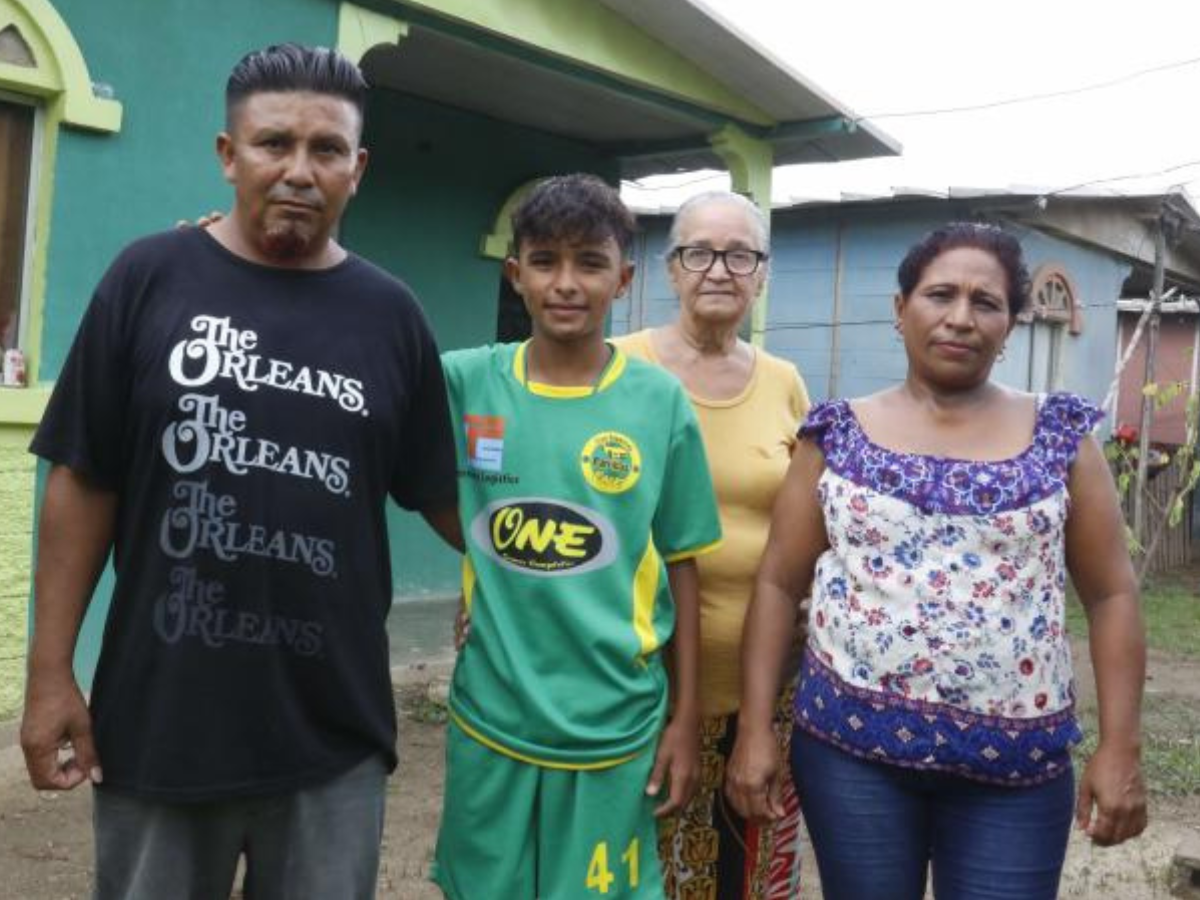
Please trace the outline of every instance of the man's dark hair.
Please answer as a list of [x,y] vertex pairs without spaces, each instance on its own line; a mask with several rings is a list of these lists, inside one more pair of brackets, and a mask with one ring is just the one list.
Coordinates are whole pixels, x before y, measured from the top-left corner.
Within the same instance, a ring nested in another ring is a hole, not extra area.
[[898,280],[901,295],[907,298],[917,286],[926,268],[935,258],[948,251],[963,248],[977,249],[991,254],[1005,271],[1008,284],[1007,300],[1009,317],[1014,319],[1027,305],[1030,298],[1031,284],[1021,247],[1016,238],[995,225],[977,222],[953,222],[930,232],[909,249],[898,270]]
[[357,66],[336,51],[322,47],[310,47],[286,42],[249,53],[236,64],[227,81],[225,96],[227,130],[231,130],[236,109],[247,98],[256,93],[305,91],[336,96],[350,101],[358,111],[361,123],[368,86]]
[[636,229],[635,219],[614,188],[594,175],[578,173],[548,178],[538,184],[518,206],[512,215],[513,252],[519,254],[521,244],[526,241],[543,242],[563,240],[573,243],[602,242],[611,236],[617,244],[623,257],[628,257]]

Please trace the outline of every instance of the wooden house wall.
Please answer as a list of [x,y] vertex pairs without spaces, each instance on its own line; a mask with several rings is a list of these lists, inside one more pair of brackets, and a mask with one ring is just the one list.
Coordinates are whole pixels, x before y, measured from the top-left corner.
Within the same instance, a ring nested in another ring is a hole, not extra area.
[[[1179,382],[1190,386],[1193,379],[1197,330],[1200,326],[1200,316],[1175,314],[1162,316],[1156,357],[1156,382],[1163,387]],[[1145,376],[1146,331],[1145,330],[1122,374],[1116,422],[1139,426],[1141,419],[1141,392]],[[1186,391],[1153,413],[1150,435],[1152,441],[1172,445],[1182,444],[1185,438]],[[1128,347],[1141,313],[1120,313],[1121,348]]]

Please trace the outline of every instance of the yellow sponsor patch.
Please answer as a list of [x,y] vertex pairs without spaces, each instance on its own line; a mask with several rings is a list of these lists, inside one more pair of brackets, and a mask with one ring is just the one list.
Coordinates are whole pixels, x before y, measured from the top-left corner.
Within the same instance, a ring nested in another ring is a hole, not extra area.
[[630,490],[640,478],[641,458],[637,445],[627,436],[614,431],[605,431],[595,435],[586,442],[581,454],[581,466],[585,480],[594,488],[604,493],[620,493]]

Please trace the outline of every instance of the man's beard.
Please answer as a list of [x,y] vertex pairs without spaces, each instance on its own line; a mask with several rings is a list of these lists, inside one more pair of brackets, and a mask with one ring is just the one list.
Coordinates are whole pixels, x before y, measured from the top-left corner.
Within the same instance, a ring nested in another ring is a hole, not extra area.
[[262,251],[268,258],[284,262],[290,262],[308,255],[314,243],[314,233],[302,223],[293,221],[274,224],[268,227],[262,241]]

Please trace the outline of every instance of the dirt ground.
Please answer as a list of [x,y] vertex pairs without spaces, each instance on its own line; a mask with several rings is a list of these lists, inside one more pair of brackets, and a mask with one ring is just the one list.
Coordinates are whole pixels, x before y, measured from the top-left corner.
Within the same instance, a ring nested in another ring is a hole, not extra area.
[[[88,896],[92,858],[90,838],[90,796],[86,789],[68,794],[35,793],[27,786],[19,752],[14,745],[15,727],[0,724],[0,897],[4,900],[74,900]],[[444,683],[449,664],[438,662],[404,664],[396,669],[397,695],[401,716],[401,767],[390,788],[379,897],[393,900],[440,900],[440,893],[425,880],[434,844],[443,779],[443,728],[429,720],[436,708],[427,701],[429,683]],[[1167,875],[1172,856],[1185,837],[1200,838],[1200,795],[1181,799],[1154,799],[1149,830],[1138,840],[1114,849],[1098,849],[1073,836],[1060,897],[1075,900],[1155,900],[1168,898]],[[1200,700],[1200,665],[1154,656],[1151,661],[1147,698],[1172,694]],[[817,900],[821,896],[813,858],[806,856],[803,897]],[[1090,672],[1083,657],[1079,659],[1080,704],[1089,703]],[[509,900],[482,896],[478,900]]]

